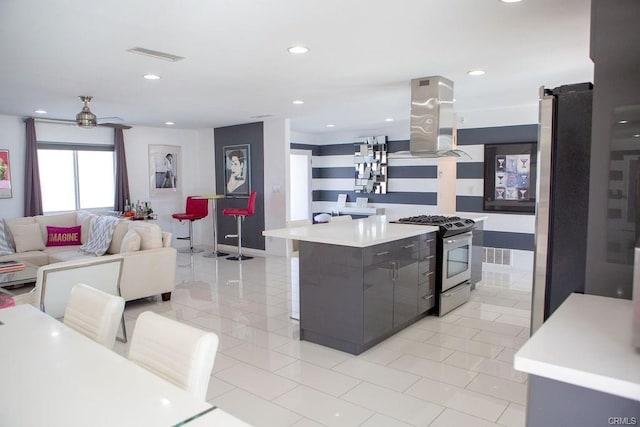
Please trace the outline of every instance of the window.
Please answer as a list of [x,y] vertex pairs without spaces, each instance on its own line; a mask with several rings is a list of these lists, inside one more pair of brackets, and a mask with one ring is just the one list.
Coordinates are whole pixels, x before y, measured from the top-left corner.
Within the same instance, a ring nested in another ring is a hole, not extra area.
[[115,194],[115,180],[113,146],[47,143],[38,143],[38,160],[44,212],[52,212],[99,208],[106,209],[113,209]]

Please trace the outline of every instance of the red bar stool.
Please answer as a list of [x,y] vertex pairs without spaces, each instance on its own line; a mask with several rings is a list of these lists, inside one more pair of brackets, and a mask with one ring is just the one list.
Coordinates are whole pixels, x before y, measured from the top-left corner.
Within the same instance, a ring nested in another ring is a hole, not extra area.
[[190,245],[188,249],[184,248],[178,249],[178,252],[185,253],[196,253],[203,252],[203,249],[193,248],[193,221],[205,218],[208,214],[208,200],[200,198],[196,196],[188,196],[186,202],[186,213],[176,213],[172,214],[172,218],[180,220],[178,221],[189,220],[189,237]]
[[238,237],[238,252],[236,256],[227,257],[228,260],[238,260],[238,261],[250,259],[254,257],[242,255],[242,221],[244,221],[245,217],[254,215],[255,207],[256,191],[252,191],[249,196],[248,200],[248,204],[246,208],[225,208],[223,211],[223,215],[228,216],[235,216],[237,223],[237,234],[230,235],[226,235],[225,238],[234,237]]

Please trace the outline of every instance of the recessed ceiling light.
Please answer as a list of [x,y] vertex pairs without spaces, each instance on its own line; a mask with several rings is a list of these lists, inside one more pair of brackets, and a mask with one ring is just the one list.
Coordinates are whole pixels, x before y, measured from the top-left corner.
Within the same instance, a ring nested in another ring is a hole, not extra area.
[[636,138],[640,138],[640,134],[634,134],[633,137]]
[[384,121],[387,122],[391,122],[395,119],[391,118],[385,118]]
[[172,126],[176,124],[175,123],[170,121],[166,121],[168,122],[163,123],[168,126]]
[[471,76],[480,76],[485,74],[485,72],[484,70],[476,69],[478,70],[474,70],[468,71],[468,73],[467,74]]
[[293,104],[299,105],[304,104],[304,101],[300,100],[295,100],[294,99]]
[[33,113],[40,114],[47,114],[47,111],[42,109],[38,109],[33,111],[35,112]]
[[621,124],[625,124],[629,122],[626,120],[619,120],[618,123]]
[[158,75],[154,74],[145,74],[143,77],[148,80],[158,80],[162,78]]
[[521,1],[523,0],[499,0],[500,2],[505,3],[516,3]]
[[289,47],[288,50],[290,53],[297,54],[304,54],[308,52],[310,50],[309,49],[303,46],[291,46],[293,47]]
[[335,124],[327,124],[326,127],[331,128],[335,127]]

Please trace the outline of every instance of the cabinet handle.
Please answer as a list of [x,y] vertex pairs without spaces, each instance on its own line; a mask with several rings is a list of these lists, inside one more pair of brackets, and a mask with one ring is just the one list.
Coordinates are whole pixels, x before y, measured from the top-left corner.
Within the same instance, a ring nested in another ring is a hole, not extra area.
[[434,274],[434,272],[432,271],[428,272],[425,272],[421,274],[424,276],[429,276]]
[[430,243],[435,241],[435,239],[429,239],[425,242],[428,243]]
[[427,261],[425,260],[430,260],[434,258],[435,256],[436,255],[432,255],[427,257],[423,260]]
[[403,249],[407,249],[411,248],[415,246],[415,244],[411,244],[409,245],[403,246]]
[[424,300],[428,300],[434,298],[434,295],[432,294],[430,295],[426,295],[421,298]]
[[390,251],[386,251],[377,253],[376,252],[376,256],[382,256],[390,253],[388,252]]

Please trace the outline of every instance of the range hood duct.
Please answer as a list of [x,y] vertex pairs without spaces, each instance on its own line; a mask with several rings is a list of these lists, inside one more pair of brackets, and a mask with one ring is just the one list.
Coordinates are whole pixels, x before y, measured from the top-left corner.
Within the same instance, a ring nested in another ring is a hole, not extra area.
[[395,152],[390,157],[400,158],[421,157],[459,157],[463,155],[470,157],[466,152],[456,149],[453,104],[453,82],[441,76],[433,76],[411,80],[411,89],[410,152]]

